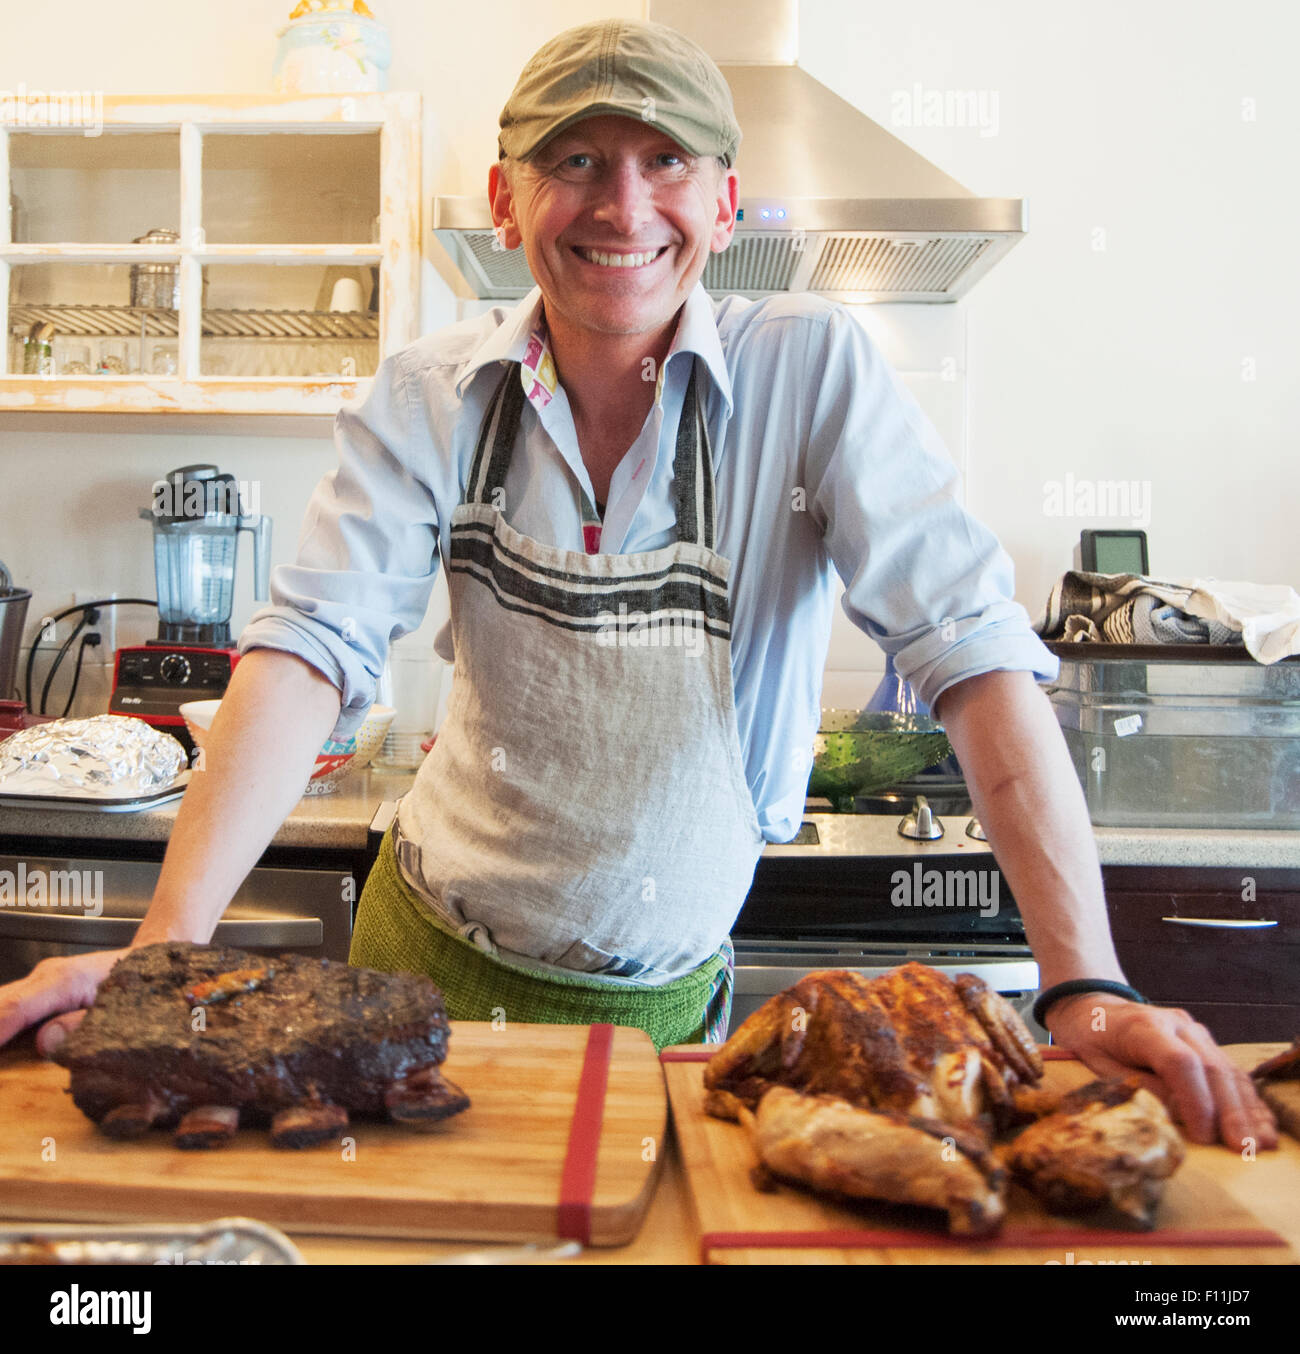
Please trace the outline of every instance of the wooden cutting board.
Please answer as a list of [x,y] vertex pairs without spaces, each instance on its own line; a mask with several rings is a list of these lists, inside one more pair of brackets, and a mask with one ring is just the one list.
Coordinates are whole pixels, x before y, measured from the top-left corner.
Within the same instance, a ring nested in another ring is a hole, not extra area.
[[161,1130],[133,1142],[115,1142],[101,1135],[70,1101],[67,1070],[37,1058],[30,1044],[0,1051],[0,1216],[26,1220],[197,1221],[232,1215],[248,1216],[293,1232],[527,1242],[565,1237],[598,1246],[623,1245],[635,1236],[651,1199],[667,1132],[667,1099],[652,1040],[640,1030],[608,1026],[554,1026],[453,1022],[445,1074],[471,1096],[471,1108],[428,1133],[363,1120],[350,1124],[343,1142],[300,1151],[273,1148],[265,1130],[242,1130],[234,1141],[211,1152],[181,1152]]
[[[927,1210],[877,1204],[839,1204],[784,1184],[773,1195],[755,1191],[748,1174],[756,1160],[743,1127],[704,1113],[703,1070],[710,1051],[685,1045],[662,1053],[676,1133],[700,1234],[700,1258],[703,1263],[748,1264],[1152,1264],[1291,1264],[1298,1258],[1283,1239],[1232,1198],[1212,1176],[1220,1148],[1189,1146],[1188,1158],[1167,1184],[1153,1232],[1105,1230],[1093,1223],[1051,1216],[1026,1192],[1013,1185],[1008,1198],[1008,1217],[998,1238],[980,1243],[947,1237],[943,1217]],[[1068,1087],[1082,1084],[1093,1076],[1075,1060],[1048,1060],[1044,1085]]]

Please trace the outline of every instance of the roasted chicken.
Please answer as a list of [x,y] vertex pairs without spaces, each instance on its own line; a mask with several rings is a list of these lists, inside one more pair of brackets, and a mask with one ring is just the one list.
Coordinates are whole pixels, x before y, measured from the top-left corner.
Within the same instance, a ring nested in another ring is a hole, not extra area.
[[864,1110],[830,1095],[809,1096],[778,1086],[764,1093],[756,1112],[740,1111],[762,1166],[773,1175],[838,1195],[944,1209],[952,1234],[981,1236],[997,1229],[1004,1215],[1004,1173],[980,1137],[953,1130],[950,1126],[885,1111]]
[[1158,1098],[1131,1082],[1094,1081],[1064,1095],[1055,1110],[1027,1128],[1000,1152],[1010,1171],[1054,1212],[1083,1214],[1105,1206],[1142,1227],[1152,1227],[1164,1180],[1176,1170],[1185,1157],[1184,1142]]
[[769,1086],[782,1085],[812,1094],[833,1094],[855,1105],[988,1130],[990,1110],[1003,1122],[1012,1110],[1011,1087],[1018,1082],[1037,1082],[1043,1066],[1036,1044],[1012,1007],[974,975],[961,974],[955,983],[933,968],[912,962],[875,980],[847,970],[815,972],[771,999],[742,1025],[708,1064],[704,1083],[711,1093],[708,1110],[720,1117],[736,1118],[739,1104],[753,1109]]
[[[1096,1083],[1060,1098],[1039,1088],[1044,1065],[1038,1047],[1012,1006],[972,974],[950,978],[924,965],[910,963],[874,980],[849,971],[818,971],[771,999],[740,1026],[704,1069],[707,1112],[746,1124],[763,1173],[832,1193],[944,1209],[954,1233],[976,1235],[997,1229],[1005,1213],[1006,1166],[1051,1208],[1075,1213],[1108,1205],[1138,1221],[1148,1222],[1164,1182],[1183,1159],[1182,1141],[1158,1099],[1125,1083]],[[1007,1146],[994,1152],[994,1139],[1029,1121],[1035,1121]]]

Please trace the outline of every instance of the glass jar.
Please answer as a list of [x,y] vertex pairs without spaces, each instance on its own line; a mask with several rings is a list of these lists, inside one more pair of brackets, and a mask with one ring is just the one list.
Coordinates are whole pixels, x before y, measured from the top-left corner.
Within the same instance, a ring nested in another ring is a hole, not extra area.
[[23,375],[54,376],[53,346],[49,339],[36,336],[29,336],[24,339],[23,358]]

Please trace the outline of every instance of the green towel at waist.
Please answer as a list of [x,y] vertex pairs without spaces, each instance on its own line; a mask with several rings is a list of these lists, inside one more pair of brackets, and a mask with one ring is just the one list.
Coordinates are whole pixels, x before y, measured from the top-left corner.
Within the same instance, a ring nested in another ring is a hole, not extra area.
[[707,1031],[716,1039],[724,1037],[732,987],[729,944],[696,969],[667,984],[651,987],[611,984],[589,975],[541,975],[487,954],[433,915],[400,873],[391,827],[384,837],[359,903],[349,958],[351,965],[387,971],[411,971],[429,976],[442,992],[449,1018],[460,1020],[568,1024],[608,1023],[645,1029],[658,1049],[676,1043],[703,1042]]

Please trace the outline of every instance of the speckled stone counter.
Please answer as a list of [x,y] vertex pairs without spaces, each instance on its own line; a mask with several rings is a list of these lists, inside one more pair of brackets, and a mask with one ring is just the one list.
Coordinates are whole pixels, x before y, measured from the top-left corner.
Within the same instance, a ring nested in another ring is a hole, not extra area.
[[[413,782],[415,772],[387,772],[372,767],[345,780],[335,794],[303,797],[271,841],[271,846],[324,847],[339,849],[364,849],[368,828],[381,803],[406,793]],[[168,841],[181,800],[175,800],[160,807],[131,813],[54,810],[0,806],[0,837],[49,836],[148,842]]]
[[1248,829],[1134,828],[1094,827],[1094,833],[1101,863],[1105,865],[1300,869],[1300,831]]
[[[1300,868],[1300,831],[1096,827],[1094,832],[1102,865],[1148,865],[1196,867]],[[303,797],[272,840],[272,846],[365,848],[368,828],[381,802],[398,799],[413,784],[414,772],[387,772],[373,767],[347,780],[334,795]],[[57,836],[151,842],[168,841],[180,800],[155,809],[131,813],[105,813],[0,807],[0,837]]]

